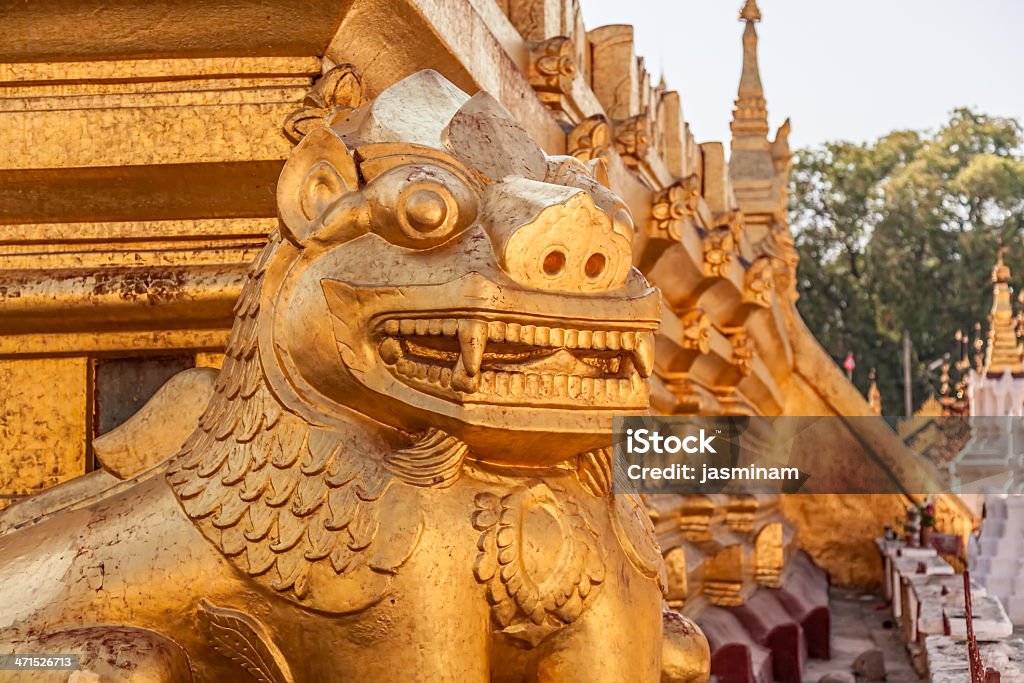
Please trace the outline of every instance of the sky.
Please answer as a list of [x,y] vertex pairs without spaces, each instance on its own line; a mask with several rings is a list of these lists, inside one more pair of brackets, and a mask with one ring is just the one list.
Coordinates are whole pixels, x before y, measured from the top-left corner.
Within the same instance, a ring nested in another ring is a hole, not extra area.
[[[897,128],[935,129],[955,107],[970,106],[984,113],[1024,118],[1024,0],[757,0],[764,19],[758,25],[760,66],[772,131],[789,116],[794,124],[790,142],[796,148],[838,139],[866,142]],[[669,88],[680,91],[685,116],[698,141],[729,140],[729,123],[740,72],[742,23],[736,19],[743,0],[580,0],[587,28],[616,23],[634,24],[637,55],[644,56],[654,83],[663,72]]]

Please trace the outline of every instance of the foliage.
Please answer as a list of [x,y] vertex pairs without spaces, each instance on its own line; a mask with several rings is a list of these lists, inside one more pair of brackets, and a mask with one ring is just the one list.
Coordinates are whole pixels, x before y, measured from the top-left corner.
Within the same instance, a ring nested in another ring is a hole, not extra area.
[[927,371],[927,365],[947,353],[959,353],[952,337],[957,329],[973,332],[975,321],[985,323],[992,300],[990,276],[1000,241],[1008,247],[1006,259],[1018,281],[1024,280],[1024,136],[1018,120],[980,114],[968,109],[957,109],[940,129],[932,133],[897,130],[866,145],[839,141],[800,151],[795,156],[790,192],[793,232],[800,259],[798,308],[813,333],[838,363],[852,350],[859,364],[853,380],[863,392],[867,388],[869,367],[877,367],[885,414],[903,414],[901,337],[905,329],[910,335],[914,351],[912,365],[915,408],[938,388],[938,371]]

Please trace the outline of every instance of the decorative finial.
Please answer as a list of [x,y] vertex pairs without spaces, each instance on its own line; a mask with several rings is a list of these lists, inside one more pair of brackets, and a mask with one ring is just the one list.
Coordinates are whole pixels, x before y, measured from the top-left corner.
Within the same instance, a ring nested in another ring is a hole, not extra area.
[[1004,264],[1004,256],[1007,249],[1002,243],[1001,238],[997,257],[997,261],[992,273],[992,281],[998,283],[1008,283],[1011,278],[1010,268]]
[[982,372],[984,365],[984,353],[985,343],[982,337],[982,324],[976,321],[974,329],[974,339],[972,345],[974,366],[977,372]]
[[961,373],[970,368],[971,364],[969,350],[969,334],[965,332],[961,329],[957,329],[954,335],[954,340],[957,346],[959,356],[955,362],[954,367]]
[[739,17],[740,21],[755,22],[759,22],[762,18],[760,11],[755,0],[747,0],[740,12]]

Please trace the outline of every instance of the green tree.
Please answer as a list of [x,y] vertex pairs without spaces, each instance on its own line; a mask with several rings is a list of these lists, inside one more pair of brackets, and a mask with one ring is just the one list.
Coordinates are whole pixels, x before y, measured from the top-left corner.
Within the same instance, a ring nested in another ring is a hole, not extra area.
[[852,350],[859,364],[853,380],[863,392],[868,385],[868,368],[876,366],[886,414],[903,414],[901,337],[906,330],[915,348],[912,366],[915,404],[920,405],[938,386],[938,373],[926,371],[928,363],[954,351],[953,335],[957,329],[970,330],[976,321],[986,322],[991,302],[991,270],[1000,242],[1008,247],[1006,258],[1017,282],[1024,282],[1024,138],[1018,120],[980,114],[968,109],[957,109],[940,129],[931,133],[898,130],[865,145],[838,141],[796,152],[791,184],[791,220],[800,262],[798,274],[799,310],[814,334],[838,363]]

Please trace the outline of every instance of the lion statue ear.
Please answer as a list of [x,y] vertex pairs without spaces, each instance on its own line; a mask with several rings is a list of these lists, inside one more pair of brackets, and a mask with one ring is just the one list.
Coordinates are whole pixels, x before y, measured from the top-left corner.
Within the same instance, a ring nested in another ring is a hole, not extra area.
[[324,212],[342,196],[358,188],[358,171],[352,155],[338,134],[330,127],[322,126],[308,133],[292,152],[282,171],[277,184],[277,203],[283,234],[298,246],[304,245],[311,235],[316,232]]

